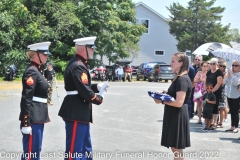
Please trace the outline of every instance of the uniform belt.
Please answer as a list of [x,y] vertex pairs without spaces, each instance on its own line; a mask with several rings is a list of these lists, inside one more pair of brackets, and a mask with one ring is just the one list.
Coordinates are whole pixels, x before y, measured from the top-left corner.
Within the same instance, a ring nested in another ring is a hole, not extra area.
[[46,98],[42,98],[33,96],[32,100],[37,102],[46,103],[47,103],[47,99]]
[[78,93],[78,91],[76,90],[74,91],[67,91],[67,95],[77,95]]

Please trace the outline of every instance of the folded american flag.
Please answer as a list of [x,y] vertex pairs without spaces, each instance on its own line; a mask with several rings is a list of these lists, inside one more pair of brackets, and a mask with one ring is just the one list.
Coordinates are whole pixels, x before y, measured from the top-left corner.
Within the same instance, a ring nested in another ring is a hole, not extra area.
[[175,100],[173,97],[167,94],[156,92],[148,91],[149,96],[156,99],[168,102],[171,102]]

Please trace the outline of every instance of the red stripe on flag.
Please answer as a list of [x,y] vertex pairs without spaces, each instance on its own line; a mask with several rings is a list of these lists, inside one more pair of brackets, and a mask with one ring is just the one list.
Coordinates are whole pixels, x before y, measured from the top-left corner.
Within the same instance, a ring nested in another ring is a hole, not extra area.
[[70,155],[69,160],[72,160],[72,154],[74,149],[75,141],[76,133],[77,125],[77,121],[74,121],[73,129],[72,133],[72,137],[70,149]]
[[32,134],[29,134],[29,139],[28,152],[29,156],[28,154],[28,160],[31,160],[31,156],[32,146]]

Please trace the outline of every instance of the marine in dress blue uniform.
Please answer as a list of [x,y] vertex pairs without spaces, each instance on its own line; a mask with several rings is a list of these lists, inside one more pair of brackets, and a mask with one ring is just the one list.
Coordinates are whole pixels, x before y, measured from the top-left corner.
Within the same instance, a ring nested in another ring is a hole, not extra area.
[[42,64],[46,63],[47,59],[50,54],[49,50],[49,46],[51,42],[44,42],[40,43],[33,44],[28,46],[29,50],[30,51],[26,53],[31,62],[27,67],[23,75],[22,80],[22,85],[23,87],[22,92],[22,96],[20,106],[20,113],[19,120],[21,121],[20,125],[20,129],[22,133],[23,138],[22,139],[23,148],[23,152],[21,159],[24,160],[40,160],[40,154],[42,146],[42,140],[44,127],[44,123],[46,123],[50,121],[48,114],[47,97],[48,84],[46,80],[42,74],[40,69]]
[[74,40],[76,47],[76,54],[69,62],[66,68],[64,76],[65,89],[67,93],[66,97],[64,99],[60,109],[59,114],[63,119],[65,123],[66,135],[66,141],[65,160],[86,160],[84,159],[92,160],[92,148],[90,134],[90,127],[89,123],[92,123],[92,104],[101,105],[103,97],[97,94],[98,90],[97,84],[91,84],[91,77],[87,65],[87,61],[93,57],[94,47],[94,42],[96,39],[96,37],[87,37]]

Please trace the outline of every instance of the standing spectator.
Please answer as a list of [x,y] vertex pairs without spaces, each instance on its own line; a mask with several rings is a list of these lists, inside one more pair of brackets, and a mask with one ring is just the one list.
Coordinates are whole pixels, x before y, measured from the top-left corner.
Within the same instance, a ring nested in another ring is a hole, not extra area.
[[[161,145],[166,147],[170,147],[175,156],[180,156],[176,154],[182,155],[183,151],[186,147],[190,147],[190,131],[189,127],[188,108],[188,103],[191,93],[192,88],[192,84],[188,74],[189,67],[189,63],[188,56],[184,53],[179,52],[172,55],[171,66],[173,70],[177,74],[172,83],[168,89],[166,93],[175,98],[175,101],[171,102],[167,102],[155,99],[153,100],[158,104],[160,103],[165,104],[164,110],[163,123],[162,132]],[[183,159],[182,157],[177,160]],[[176,159],[178,158],[173,158]]]
[[218,62],[218,60],[217,58],[213,58],[210,60],[211,70],[208,71],[206,76],[207,76],[206,80],[206,84],[211,83],[213,85],[213,89],[212,91],[214,94],[216,98],[216,103],[213,108],[213,114],[212,125],[215,129],[217,126],[217,122],[219,110],[218,111],[219,101],[222,91],[222,87],[221,87],[223,79],[223,73],[219,70],[217,66]]
[[227,97],[228,104],[231,112],[231,128],[226,130],[226,131],[230,131],[234,133],[236,133],[238,132],[239,116],[239,112],[240,92],[238,92],[238,88],[240,77],[240,62],[238,61],[234,61],[232,64],[232,69],[230,69],[228,68],[226,77],[224,78],[225,86],[225,93]]
[[51,62],[48,62],[47,64],[47,68],[44,72],[44,76],[46,79],[48,83],[48,95],[47,104],[49,105],[53,105],[51,102],[52,99],[53,83],[55,75],[55,70],[54,70]]
[[193,67],[195,70],[196,75],[198,71],[201,71],[202,55],[196,55],[195,58],[195,65],[194,63]]
[[[19,119],[21,122],[20,129],[22,133],[22,140],[23,150],[24,154],[22,155],[21,160],[32,159],[36,160],[37,159],[39,160],[41,156],[42,144],[43,134],[44,128],[44,124],[50,121],[48,112],[47,99],[47,94],[48,84],[44,77],[41,73],[40,69],[42,64],[45,64],[50,54],[48,50],[51,42],[44,42],[40,43],[33,44],[28,46],[29,50],[27,53],[27,55],[31,62],[28,66],[23,74],[22,79],[22,84],[23,88],[22,91],[22,95],[20,105],[20,114]],[[26,157],[29,155],[30,157]]]
[[125,82],[127,79],[128,77],[130,82],[131,82],[131,78],[132,70],[129,64],[125,66],[124,69],[124,78]]
[[[188,75],[192,83],[192,88],[194,88],[194,83],[195,69],[194,70],[193,66],[190,65],[189,68]],[[192,114],[193,101],[190,97],[188,104],[188,108],[189,120],[191,118]]]
[[122,77],[124,73],[122,66],[118,66],[120,67],[114,72],[116,73],[118,77],[118,81],[121,81],[122,79]]
[[207,60],[208,67],[208,71],[211,70],[210,59],[208,62]]
[[[194,77],[196,75],[198,71],[201,71],[202,55],[196,55],[195,58],[195,65],[194,63],[193,67],[195,70],[195,74]],[[193,118],[194,114],[194,102],[192,101],[192,114],[191,118]],[[193,87],[191,96],[191,100],[193,99],[194,89],[196,88]],[[197,108],[196,110],[196,115],[197,113]]]
[[[194,93],[198,92],[200,90],[203,96],[204,94],[204,84],[206,80],[206,75],[208,66],[206,62],[202,62],[201,65],[201,71],[197,72],[197,73],[194,79],[195,86]],[[192,100],[197,103],[198,118],[199,118],[197,122],[197,124],[201,124],[202,122],[201,118],[202,116],[202,112],[203,100],[202,98],[204,97],[202,97]]]
[[[227,117],[228,113],[228,109],[226,103],[225,89],[225,85],[223,80],[222,87],[222,93],[219,100],[219,104],[220,118],[219,118],[220,120],[218,125],[217,126],[218,128],[222,128],[224,126],[222,125],[224,121],[225,122],[227,123],[228,122]],[[225,78],[226,76],[226,62],[223,62],[225,61],[220,59],[219,62],[220,62],[219,64],[219,68],[222,72]]]
[[206,127],[203,130],[209,131],[207,130],[213,130],[214,128],[209,127],[211,126],[211,122],[212,118],[213,107],[216,103],[216,98],[214,94],[212,92],[213,87],[212,84],[208,83],[207,85],[206,83],[206,87],[207,93],[204,94],[203,99],[203,105],[204,103],[203,112],[203,118],[205,118]]

